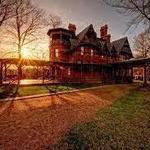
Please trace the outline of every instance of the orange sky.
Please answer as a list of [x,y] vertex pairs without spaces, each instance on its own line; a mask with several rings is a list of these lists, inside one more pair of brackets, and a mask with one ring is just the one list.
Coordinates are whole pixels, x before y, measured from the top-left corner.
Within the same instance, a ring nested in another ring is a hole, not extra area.
[[[117,13],[116,10],[113,9],[107,6],[99,0],[34,0],[36,4],[40,7],[45,9],[47,13],[51,13],[59,15],[62,19],[63,23],[62,27],[68,28],[67,27],[69,23],[71,23],[76,24],[77,28],[77,33],[84,29],[87,26],[92,23],[96,31],[98,36],[99,36],[99,32],[100,26],[105,25],[103,24],[108,24],[109,28],[109,32],[111,33],[112,39],[113,40],[120,38],[124,36],[128,36],[131,47],[133,47],[133,37],[139,33],[138,30],[141,31],[139,28],[135,31],[130,30],[130,32],[125,33],[127,21],[131,18],[125,17],[121,14]],[[44,38],[36,43],[30,45],[25,49],[30,49],[28,50],[32,51],[30,56],[29,54],[29,58],[38,59],[49,59],[48,40],[47,32],[50,27],[42,31],[43,32]],[[11,42],[10,38],[5,38],[4,43],[0,42],[1,53],[1,57],[6,56],[6,57],[10,56],[11,57],[16,55],[14,53],[10,53],[6,54],[6,51],[14,51],[15,47]],[[35,50],[32,50],[33,49],[33,46]]]

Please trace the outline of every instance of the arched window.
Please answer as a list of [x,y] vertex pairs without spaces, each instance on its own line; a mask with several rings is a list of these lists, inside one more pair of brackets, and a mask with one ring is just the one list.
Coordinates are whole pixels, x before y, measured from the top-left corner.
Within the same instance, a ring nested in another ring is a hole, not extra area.
[[55,57],[56,57],[60,56],[59,55],[58,51],[60,50],[56,49],[55,48],[55,53],[54,51],[55,55],[54,53]]
[[81,54],[83,57],[84,53],[84,47],[82,45],[81,50]]
[[94,52],[92,48],[91,50],[91,56],[95,55],[94,54]]

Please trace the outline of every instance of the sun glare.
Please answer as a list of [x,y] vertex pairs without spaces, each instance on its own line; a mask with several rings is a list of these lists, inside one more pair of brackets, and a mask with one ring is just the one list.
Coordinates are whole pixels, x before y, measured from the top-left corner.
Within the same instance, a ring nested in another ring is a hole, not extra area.
[[29,53],[31,53],[29,49],[25,48],[23,48],[21,52],[23,58],[28,58],[32,55]]

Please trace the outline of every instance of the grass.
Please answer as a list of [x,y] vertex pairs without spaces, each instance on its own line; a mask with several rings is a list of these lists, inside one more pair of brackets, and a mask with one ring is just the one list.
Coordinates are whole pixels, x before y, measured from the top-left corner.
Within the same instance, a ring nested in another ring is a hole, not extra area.
[[80,123],[87,121],[94,116],[96,112],[100,109],[106,108],[112,104],[117,98],[122,96],[130,90],[130,89],[135,87],[131,85],[106,85],[93,89],[91,89],[78,92],[64,94],[60,95],[56,95],[48,97],[43,97],[32,100],[28,100],[28,99],[16,101],[15,100],[9,101],[4,101],[0,103],[0,140],[0,149],[32,149],[48,149],[52,150],[54,144],[56,144],[64,134],[68,132],[70,128],[72,128],[77,122]]
[[7,86],[1,86],[0,89],[0,98],[3,98],[15,96],[27,96],[41,94],[55,93],[57,92],[76,89],[81,89],[89,87],[92,87],[100,85],[101,84],[70,84],[68,85],[47,85],[31,86],[27,86],[19,87],[17,90],[17,87],[9,85]]
[[96,150],[108,150],[106,149],[113,150],[126,150],[124,149],[133,150],[139,150],[141,149],[146,150],[150,149],[150,93],[149,91],[143,91],[139,89],[134,89],[124,96],[120,98],[110,107],[98,112],[96,117],[91,121],[87,123],[79,124],[72,128],[59,143],[60,144],[55,145],[54,149],[65,150],[89,150],[87,149]]

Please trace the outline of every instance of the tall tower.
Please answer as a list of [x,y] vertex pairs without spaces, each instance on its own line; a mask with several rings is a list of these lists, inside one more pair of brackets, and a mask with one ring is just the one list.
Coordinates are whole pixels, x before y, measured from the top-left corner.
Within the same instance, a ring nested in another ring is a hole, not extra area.
[[50,57],[50,61],[53,62],[64,62],[68,60],[67,55],[64,54],[69,50],[70,50],[70,39],[74,37],[75,35],[75,26],[68,26],[70,27],[69,29],[71,30],[63,29],[65,28],[60,28],[50,29],[47,34],[48,34],[49,38],[49,43]]

